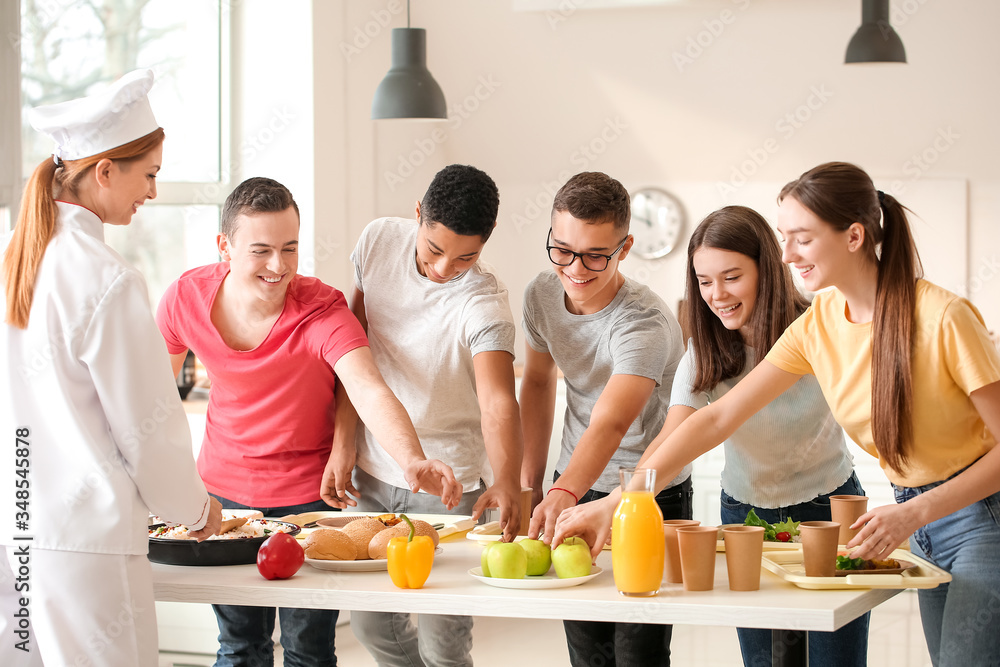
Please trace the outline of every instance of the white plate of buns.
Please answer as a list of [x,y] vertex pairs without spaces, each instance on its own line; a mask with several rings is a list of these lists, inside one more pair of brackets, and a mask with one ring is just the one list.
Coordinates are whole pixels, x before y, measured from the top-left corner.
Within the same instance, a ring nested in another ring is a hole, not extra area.
[[[383,571],[387,569],[386,553],[389,540],[395,537],[406,537],[409,533],[409,526],[390,513],[376,517],[370,516],[356,518],[340,528],[324,527],[311,532],[303,543],[307,563],[319,569],[338,571]],[[413,523],[418,535],[424,535],[432,538],[436,548],[439,540],[437,531],[428,522],[414,519]]]

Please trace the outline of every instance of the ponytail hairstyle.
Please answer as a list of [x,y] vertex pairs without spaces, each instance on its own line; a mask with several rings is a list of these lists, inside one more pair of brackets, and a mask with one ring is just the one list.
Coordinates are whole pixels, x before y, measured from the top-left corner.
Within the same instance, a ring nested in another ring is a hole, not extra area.
[[159,128],[151,133],[133,141],[93,156],[57,163],[52,159],[47,159],[37,166],[27,183],[13,234],[3,259],[3,276],[6,304],[5,323],[20,329],[27,329],[37,273],[46,249],[56,230],[57,209],[55,199],[63,192],[77,196],[79,185],[101,159],[110,159],[128,164],[140,158],[164,142],[164,131]]
[[[685,315],[691,330],[696,359],[694,391],[701,392],[710,390],[723,381],[740,375],[744,370],[746,359],[745,345],[749,345],[755,352],[754,366],[759,363],[791,322],[808,307],[808,300],[795,288],[789,268],[782,261],[782,252],[773,230],[758,212],[743,206],[727,206],[708,215],[695,230],[688,244]],[[752,259],[757,266],[756,304],[747,321],[747,335],[726,328],[700,295],[700,288],[693,261],[696,251],[702,248],[712,248],[739,253]]]
[[786,197],[792,197],[826,223],[839,231],[846,231],[855,221],[864,227],[863,253],[877,268],[877,287],[872,329],[872,429],[876,448],[881,458],[897,473],[903,474],[912,440],[912,377],[911,362],[915,325],[916,282],[924,273],[911,233],[904,207],[892,196],[876,190],[868,173],[851,163],[832,162],[817,166],[785,186],[779,196],[779,202]]

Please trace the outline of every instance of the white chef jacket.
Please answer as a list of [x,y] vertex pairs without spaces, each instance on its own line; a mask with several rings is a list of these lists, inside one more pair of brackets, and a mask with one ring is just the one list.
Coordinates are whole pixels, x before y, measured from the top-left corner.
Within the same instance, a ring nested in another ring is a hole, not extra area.
[[[33,548],[130,555],[147,553],[147,512],[200,529],[208,518],[208,497],[193,460],[189,427],[171,372],[166,347],[151,314],[143,276],[103,242],[103,222],[85,207],[59,202],[57,231],[47,247],[37,275],[28,328],[23,330],[5,324],[0,327],[0,354],[5,368],[0,381],[0,497],[0,544],[12,545],[14,536],[33,535]],[[14,435],[17,428],[28,428],[30,484],[28,531],[16,526],[15,481],[19,479]],[[5,296],[0,290],[0,309],[6,309]],[[5,251],[9,236],[0,244]]]

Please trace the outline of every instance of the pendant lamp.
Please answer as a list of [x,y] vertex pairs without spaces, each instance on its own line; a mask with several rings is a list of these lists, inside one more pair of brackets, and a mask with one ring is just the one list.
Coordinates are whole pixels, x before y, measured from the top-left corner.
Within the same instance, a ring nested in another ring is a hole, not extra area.
[[862,0],[862,23],[852,38],[846,50],[845,63],[888,62],[907,63],[905,49],[899,36],[889,22],[889,0]]
[[371,119],[447,119],[446,101],[441,88],[426,67],[426,31],[421,28],[410,28],[409,0],[407,6],[407,27],[393,29],[391,39],[391,68],[376,89],[372,104]]

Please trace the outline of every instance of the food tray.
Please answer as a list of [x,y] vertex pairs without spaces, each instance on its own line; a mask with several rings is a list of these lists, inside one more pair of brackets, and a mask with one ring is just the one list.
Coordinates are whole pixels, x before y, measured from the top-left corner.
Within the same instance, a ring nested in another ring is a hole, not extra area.
[[829,577],[812,577],[804,575],[803,555],[801,550],[793,551],[774,551],[763,553],[762,566],[784,580],[801,588],[816,589],[886,588],[891,589],[918,588],[933,588],[941,584],[951,581],[951,574],[904,549],[896,549],[890,554],[889,558],[917,565],[898,574],[851,574]]
[[[271,535],[244,539],[214,540],[206,540],[202,542],[192,539],[177,539],[149,538],[148,559],[153,562],[170,565],[193,566],[220,566],[256,563],[257,553],[260,546]],[[278,521],[290,527],[289,535],[295,536],[302,530],[298,525]]]

